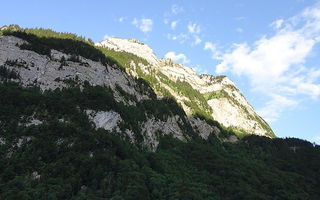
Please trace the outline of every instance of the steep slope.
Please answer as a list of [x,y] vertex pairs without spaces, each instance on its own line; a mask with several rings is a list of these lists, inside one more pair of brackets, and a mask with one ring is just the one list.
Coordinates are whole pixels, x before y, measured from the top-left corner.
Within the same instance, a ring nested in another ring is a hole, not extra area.
[[[260,199],[267,200],[282,199],[299,200],[303,199],[318,200],[320,196],[320,147],[305,141],[293,138],[281,139],[248,135],[240,140],[207,116],[203,109],[208,104],[188,104],[184,109],[191,108],[197,110],[199,116],[188,115],[169,95],[177,94],[190,100],[201,100],[201,93],[186,82],[178,81],[174,82],[162,73],[144,69],[151,68],[147,61],[130,53],[101,48],[97,49],[91,42],[72,34],[60,33],[43,29],[21,29],[16,26],[3,28],[8,31],[0,31],[0,199],[12,200],[21,199],[48,199],[52,200],[65,199],[78,200],[88,199],[135,200],[179,199],[190,200],[217,200]],[[156,95],[148,83],[152,85],[164,98]],[[200,78],[210,79],[210,76]]]
[[240,135],[245,134],[253,134],[274,137],[274,134],[269,126],[254,110],[232,81],[227,76],[220,76],[216,77],[204,74],[199,76],[192,69],[168,59],[158,59],[149,46],[133,39],[111,38],[95,44],[101,46],[120,52],[129,52],[148,61],[148,65],[141,65],[135,66],[134,64],[129,66],[129,73],[135,76],[147,79],[157,79],[151,85],[159,95],[166,96],[162,92],[164,88],[180,103],[188,115],[199,114],[215,120],[226,127],[228,127]]
[[[85,112],[90,119],[95,124],[96,128],[103,128],[110,131],[116,131],[129,137],[131,141],[140,143],[149,148],[155,150],[158,144],[159,132],[166,135],[170,134],[182,140],[188,140],[196,135],[206,139],[211,133],[218,134],[223,132],[227,134],[219,134],[224,137],[228,137],[227,130],[212,120],[214,120],[241,136],[248,134],[253,134],[274,137],[272,130],[255,112],[231,80],[224,76],[216,77],[208,75],[197,75],[192,69],[167,59],[158,59],[150,47],[135,40],[114,38],[107,40],[100,44],[105,47],[99,50],[95,49],[80,37],[74,41],[68,38],[76,38],[71,35],[63,35],[48,31],[45,33],[51,37],[38,37],[32,35],[42,31],[29,29],[23,32],[10,28],[0,39],[0,64],[3,76],[17,75],[13,77],[5,77],[20,83],[24,86],[39,86],[42,91],[60,89],[68,87],[78,87],[82,88],[85,83],[92,86],[101,86],[111,92],[117,103],[121,103],[128,107],[140,108],[141,117],[131,124],[126,123],[127,116],[119,110],[110,109],[104,110],[86,108]],[[182,112],[177,104],[173,111],[168,110],[167,99],[173,98],[183,107]],[[152,109],[159,104],[165,104],[164,108],[160,106],[156,109],[164,109],[164,111],[150,112],[147,117],[143,112],[151,107],[145,104],[151,105]],[[70,43],[74,48],[65,48],[62,43]],[[57,37],[66,37],[62,42],[55,39]]]
[[[14,30],[7,30],[0,38],[0,79],[5,82],[10,81],[16,82],[25,87],[39,87],[41,91],[70,89],[74,88],[82,90],[92,87],[96,87],[98,102],[103,105],[84,106],[80,108],[95,125],[94,127],[117,132],[124,137],[128,137],[132,142],[153,150],[157,148],[160,136],[169,134],[181,140],[186,141],[199,136],[206,139],[211,134],[217,134],[221,132],[219,124],[207,123],[204,119],[197,117],[189,118],[174,100],[169,98],[158,98],[150,86],[142,79],[138,79],[126,73],[117,61],[103,55],[101,51],[79,38],[66,34],[65,35],[48,31],[28,29],[23,32]],[[28,116],[20,116],[25,119],[17,122],[22,125],[35,124],[42,121],[33,116],[41,116],[45,110],[36,111]],[[146,61],[133,55],[128,55],[131,65],[143,65]],[[45,37],[34,36],[39,33],[45,32]],[[58,120],[69,121],[62,117]],[[66,43],[74,47],[69,49]],[[67,37],[62,40],[58,37]],[[105,98],[108,102],[102,102]],[[67,39],[71,37],[76,39]],[[107,100],[104,96],[108,96]]]

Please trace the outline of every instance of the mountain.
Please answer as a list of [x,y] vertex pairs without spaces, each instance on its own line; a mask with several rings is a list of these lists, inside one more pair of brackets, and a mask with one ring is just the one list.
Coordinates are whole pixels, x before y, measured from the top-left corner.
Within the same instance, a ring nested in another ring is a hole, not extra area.
[[225,127],[229,127],[235,132],[239,134],[253,134],[274,137],[274,133],[269,126],[254,110],[232,81],[227,76],[221,76],[215,77],[211,75],[203,74],[198,77],[194,70],[181,64],[175,62],[169,59],[158,59],[149,46],[134,39],[109,38],[95,45],[115,50],[118,52],[126,52],[131,53],[146,60],[149,65],[140,65],[136,66],[134,63],[129,67],[128,71],[131,76],[139,77],[138,70],[143,72],[142,77],[150,76],[158,81],[151,85],[158,95],[165,96],[161,91],[163,87],[174,97],[179,104],[181,104],[184,110],[189,116],[198,113],[204,115],[209,118],[217,121]]
[[[116,59],[120,57],[127,57],[120,65],[114,64],[105,64],[83,55],[65,53],[58,48],[45,50],[44,52],[34,51],[25,51],[44,41],[33,41],[27,36],[10,35],[2,37],[0,41],[0,50],[6,53],[0,54],[0,62],[3,70],[14,72],[18,75],[16,80],[25,87],[32,85],[38,86],[42,91],[66,88],[75,85],[82,87],[85,82],[93,86],[104,86],[113,93],[116,102],[129,106],[144,105],[147,101],[152,105],[155,98],[157,103],[167,99],[171,99],[177,102],[176,106],[178,111],[182,107],[183,111],[167,113],[164,111],[160,111],[164,117],[155,115],[151,112],[133,124],[125,126],[124,120],[127,116],[114,109],[100,110],[87,109],[86,112],[90,120],[95,124],[96,128],[103,128],[110,131],[115,130],[121,134],[126,133],[132,141],[141,143],[150,149],[155,150],[158,144],[157,133],[160,131],[164,134],[173,134],[173,136],[182,140],[187,140],[192,137],[191,133],[206,139],[212,133],[219,134],[225,126],[240,136],[247,134],[254,134],[275,137],[267,123],[260,117],[256,113],[230,79],[224,76],[216,77],[208,75],[197,75],[192,69],[167,59],[158,59],[150,47],[135,40],[113,38],[97,44],[96,46],[103,46],[105,51]],[[187,127],[192,131],[186,130],[180,126]],[[27,124],[37,119],[30,119]],[[48,37],[46,42],[51,42]],[[220,124],[213,122],[217,120]]]
[[[231,80],[222,76],[198,75],[190,68],[166,59],[158,59],[149,47],[135,40],[117,39],[113,38],[96,45],[91,40],[68,33],[60,33],[46,29],[23,29],[16,25],[11,25],[0,28],[0,199],[147,199],[227,199],[320,199],[320,147],[309,142],[293,138],[275,138],[269,126],[257,115]],[[236,115],[231,117],[228,111],[233,111]]]
[[[33,48],[31,42],[28,43],[20,38],[12,36],[3,36],[0,40],[0,51],[5,53],[0,54],[0,63],[4,76],[3,78],[8,78],[19,83],[24,87],[35,86],[39,87],[41,91],[70,88],[76,86],[82,88],[85,86],[98,86],[104,88],[102,92],[112,95],[112,101],[106,102],[101,102],[101,104],[109,104],[107,108],[103,105],[87,106],[84,110],[89,119],[94,123],[96,128],[103,128],[110,131],[115,131],[128,137],[132,142],[136,142],[155,151],[158,143],[157,134],[172,134],[173,136],[182,140],[187,140],[196,135],[200,135],[206,138],[212,133],[217,133],[221,131],[218,127],[209,125],[205,121],[198,118],[194,119],[193,123],[197,125],[197,128],[192,128],[189,119],[185,113],[173,99],[165,98],[158,98],[146,82],[142,79],[136,79],[128,75],[124,69],[115,64],[105,64],[77,55],[64,53],[55,49],[50,49],[50,54],[44,55],[40,52],[25,50],[24,47],[29,48]],[[24,125],[31,124],[35,121],[41,123],[40,119],[36,118],[37,113],[34,113],[24,121]],[[170,105],[164,103],[169,101]],[[102,106],[104,109],[97,109]],[[10,74],[15,74],[14,78]],[[38,45],[38,41],[34,44]]]

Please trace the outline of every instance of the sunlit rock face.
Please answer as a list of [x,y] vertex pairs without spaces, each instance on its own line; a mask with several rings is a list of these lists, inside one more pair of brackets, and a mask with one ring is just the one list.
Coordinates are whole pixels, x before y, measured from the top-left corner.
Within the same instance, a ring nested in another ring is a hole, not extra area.
[[[130,67],[124,70],[116,66],[104,65],[98,62],[79,56],[77,61],[72,61],[69,55],[53,49],[50,56],[41,55],[33,51],[20,49],[19,45],[27,42],[19,38],[11,36],[0,36],[0,65],[17,73],[19,77],[12,77],[11,81],[18,82],[25,87],[37,85],[42,91],[70,87],[70,83],[75,83],[81,86],[86,82],[93,86],[101,86],[112,90],[116,102],[121,102],[126,105],[135,106],[141,101],[153,99],[147,91],[136,89],[140,86],[136,78],[143,74],[156,80],[156,85],[151,85],[159,100],[166,96],[163,91],[170,93],[181,106],[187,116],[167,116],[162,119],[158,119],[148,116],[145,121],[139,124],[143,135],[143,145],[153,150],[157,148],[160,131],[162,135],[171,135],[181,140],[187,140],[191,138],[180,128],[188,125],[197,134],[206,140],[210,134],[218,134],[222,131],[218,126],[210,124],[205,120],[196,116],[194,107],[190,106],[190,102],[198,105],[200,110],[224,126],[251,134],[274,136],[272,131],[266,122],[257,114],[231,80],[224,76],[215,77],[210,75],[197,75],[193,69],[168,59],[158,59],[150,47],[133,39],[126,39],[112,38],[97,44],[119,52],[126,51],[146,60],[148,64],[131,61]],[[121,130],[120,126],[123,121],[119,113],[112,110],[86,110],[87,117],[97,128],[101,128],[121,134],[126,134],[130,140],[134,141],[134,134],[132,130]],[[193,99],[181,92],[183,88],[176,88],[172,86],[179,82],[181,87],[188,85],[192,91],[197,93],[197,97]],[[135,100],[128,100],[118,91],[119,86],[127,94],[132,96]],[[34,119],[30,119],[26,126],[36,125],[40,123]]]
[[[70,83],[75,83],[81,87],[86,82],[93,86],[101,86],[112,90],[115,100],[126,105],[135,106],[138,102],[151,99],[150,94],[146,91],[137,90],[139,84],[136,81],[135,77],[116,66],[102,65],[101,63],[79,56],[77,61],[72,61],[68,58],[72,56],[53,49],[51,49],[51,56],[41,55],[33,51],[20,49],[19,45],[27,42],[19,38],[11,36],[0,36],[0,66],[4,67],[8,70],[14,71],[18,76],[10,79],[10,81],[19,82],[23,87],[38,86],[43,91],[71,87]],[[143,145],[153,150],[157,148],[160,131],[162,135],[171,135],[181,140],[187,140],[188,138],[183,132],[179,126],[186,123],[190,123],[188,117],[184,122],[180,116],[168,116],[161,120],[153,117],[149,117],[143,122],[140,125],[143,132]],[[102,128],[109,131],[127,135],[130,140],[134,142],[134,132],[128,129],[121,130],[121,123],[125,123],[118,112],[111,110],[85,110],[88,120],[92,122],[96,129]],[[219,129],[210,125],[211,129],[194,129],[201,136],[207,136],[212,133],[218,133]],[[38,125],[43,122],[31,117],[27,122],[23,122],[24,126]],[[121,88],[125,93],[134,97],[134,100],[128,100],[119,92],[117,88]],[[198,126],[202,123],[206,125],[206,122],[199,119]],[[146,67],[146,73],[148,67],[139,63],[138,65],[142,67]],[[61,119],[61,122],[68,123],[68,121]],[[129,40],[135,44],[135,40]],[[146,50],[152,52],[151,48]],[[63,65],[61,60],[65,60]]]
[[[110,38],[96,44],[98,46],[103,46],[118,51],[123,51],[134,54],[148,61],[151,64],[140,68],[146,74],[152,74],[160,83],[160,85],[168,90],[182,106],[187,114],[191,115],[195,112],[184,102],[191,99],[172,89],[160,76],[164,75],[173,82],[179,81],[186,82],[191,85],[193,89],[203,95],[211,109],[205,111],[213,117],[213,119],[217,121],[225,127],[229,127],[237,132],[238,131],[253,134],[274,137],[273,132],[269,126],[255,111],[242,94],[236,87],[233,81],[225,76],[215,76],[204,74],[198,76],[193,69],[168,59],[161,59],[157,58],[152,49],[147,45],[133,39]],[[131,74],[136,74],[133,69]]]

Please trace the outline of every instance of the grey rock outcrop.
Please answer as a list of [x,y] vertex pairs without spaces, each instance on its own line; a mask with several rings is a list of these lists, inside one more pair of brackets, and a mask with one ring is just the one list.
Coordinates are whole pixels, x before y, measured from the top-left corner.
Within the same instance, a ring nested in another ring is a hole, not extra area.
[[[97,85],[112,89],[116,102],[122,102],[126,105],[135,105],[138,101],[151,99],[147,91],[136,90],[137,83],[135,78],[125,72],[117,66],[105,66],[98,62],[79,56],[79,61],[73,61],[69,59],[72,56],[56,50],[51,49],[51,56],[41,55],[33,51],[22,49],[18,46],[27,42],[19,38],[12,36],[0,36],[0,66],[3,66],[9,70],[15,71],[19,76],[11,81],[18,82],[25,87],[34,86],[39,86],[42,91],[60,88],[70,87],[72,83],[77,84],[81,87],[86,82],[93,86]],[[143,133],[143,145],[153,150],[157,148],[159,136],[159,131],[163,134],[171,134],[175,137],[182,140],[186,140],[189,138],[181,132],[180,124],[184,123],[179,116],[168,117],[163,121],[151,117],[141,124],[141,129]],[[109,131],[114,131],[128,136],[130,140],[134,141],[134,132],[128,129],[124,130],[120,130],[120,125],[123,121],[120,115],[116,112],[112,110],[107,111],[91,110],[87,110],[88,119],[94,123],[96,128],[102,128]],[[36,125],[41,125],[42,121],[31,118],[34,116],[29,116],[30,120],[22,123],[26,126]],[[118,91],[117,87],[121,87],[124,92],[135,97],[136,101],[129,101]],[[201,135],[207,135],[211,133],[214,128],[210,128],[210,133],[198,133]],[[139,63],[140,67],[149,67],[143,65]],[[67,123],[62,118],[60,122]],[[219,130],[216,126],[214,130]],[[202,132],[206,131],[203,128]],[[140,45],[140,43],[133,43]]]

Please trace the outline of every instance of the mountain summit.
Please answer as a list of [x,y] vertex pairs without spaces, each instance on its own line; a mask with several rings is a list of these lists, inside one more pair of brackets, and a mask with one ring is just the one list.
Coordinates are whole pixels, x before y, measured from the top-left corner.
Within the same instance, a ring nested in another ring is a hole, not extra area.
[[[254,110],[232,81],[227,76],[214,76],[205,74],[197,75],[193,69],[168,59],[161,59],[157,58],[152,49],[147,45],[133,39],[110,38],[96,44],[96,46],[100,46],[120,52],[126,52],[131,53],[146,60],[149,64],[145,66],[132,66],[129,71],[131,75],[139,77],[137,73],[137,67],[144,73],[144,76],[153,76],[158,82],[152,85],[158,95],[163,95],[157,88],[161,87],[166,89],[182,106],[185,112],[190,116],[199,112],[217,121],[224,126],[231,129],[238,134],[253,134],[271,137],[274,137],[274,134],[270,127]],[[189,87],[188,89],[193,91],[196,95],[191,96],[190,92],[185,92],[178,87]]]

